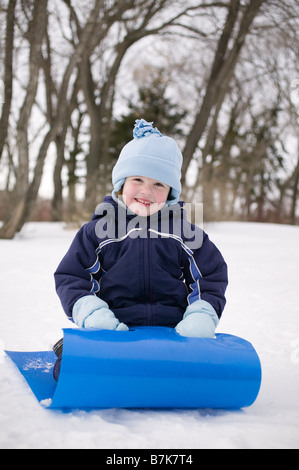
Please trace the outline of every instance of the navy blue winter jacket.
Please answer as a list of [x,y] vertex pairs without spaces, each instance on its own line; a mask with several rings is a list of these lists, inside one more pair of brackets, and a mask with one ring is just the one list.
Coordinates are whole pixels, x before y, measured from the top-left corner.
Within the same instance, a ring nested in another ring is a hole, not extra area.
[[75,237],[68,251],[55,272],[56,290],[66,313],[71,319],[73,307],[78,299],[89,294],[95,294],[108,303],[118,320],[129,326],[139,326],[154,325],[174,327],[181,321],[187,306],[200,298],[212,304],[220,319],[225,303],[225,292],[227,285],[227,266],[220,252],[210,240],[207,234],[197,227],[187,222],[183,202],[164,208],[152,217],[140,217],[130,214],[110,197],[106,197],[103,203],[98,206],[92,220],[81,228]]

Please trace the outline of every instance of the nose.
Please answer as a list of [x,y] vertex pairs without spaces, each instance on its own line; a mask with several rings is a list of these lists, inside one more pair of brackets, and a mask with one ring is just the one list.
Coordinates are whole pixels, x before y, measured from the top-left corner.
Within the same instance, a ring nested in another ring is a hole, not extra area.
[[141,189],[141,193],[144,195],[150,196],[152,193],[152,188],[150,183],[146,182],[145,182],[142,187]]

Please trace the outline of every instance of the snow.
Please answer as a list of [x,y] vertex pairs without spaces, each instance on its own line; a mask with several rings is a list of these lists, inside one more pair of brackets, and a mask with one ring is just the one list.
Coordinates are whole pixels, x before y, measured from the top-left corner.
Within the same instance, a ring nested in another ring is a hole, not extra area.
[[230,284],[227,293],[228,302],[217,331],[243,337],[253,344],[261,359],[263,374],[261,391],[255,403],[250,407],[239,411],[211,410],[141,410],[114,409],[86,411],[78,410],[67,413],[47,409],[39,404],[24,380],[8,357],[4,354],[3,349],[29,351],[48,350],[61,336],[61,328],[72,326],[64,315],[54,289],[53,273],[75,234],[75,230],[66,230],[61,223],[29,223],[13,241],[0,240],[1,280],[0,349],[0,448],[54,448],[144,449],[259,448],[299,448],[299,301],[298,285],[299,275],[299,227],[281,225],[225,222],[206,225],[205,229],[222,252],[229,266]]

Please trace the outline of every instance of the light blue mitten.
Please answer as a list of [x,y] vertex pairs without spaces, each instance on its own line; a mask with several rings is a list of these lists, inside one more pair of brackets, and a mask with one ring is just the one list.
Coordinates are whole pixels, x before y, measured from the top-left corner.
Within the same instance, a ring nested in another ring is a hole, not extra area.
[[102,329],[123,331],[127,331],[128,327],[124,323],[120,323],[113,313],[109,308],[107,303],[98,297],[92,295],[88,295],[79,299],[74,305],[72,314],[74,322],[81,328],[93,328]]
[[215,310],[209,303],[203,300],[199,299],[192,304],[188,306],[182,320],[178,324],[175,329],[182,336],[192,337],[207,338],[215,338],[215,330],[219,322],[219,320]]

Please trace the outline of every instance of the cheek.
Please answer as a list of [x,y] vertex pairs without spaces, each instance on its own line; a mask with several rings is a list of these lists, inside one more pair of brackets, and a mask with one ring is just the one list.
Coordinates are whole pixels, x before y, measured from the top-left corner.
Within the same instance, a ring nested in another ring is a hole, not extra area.
[[164,192],[159,192],[156,196],[156,202],[159,204],[165,203],[167,201],[168,195],[168,191],[162,191]]
[[123,188],[123,194],[122,192],[123,199],[129,203],[133,200],[135,193],[134,188],[132,188],[128,186]]

